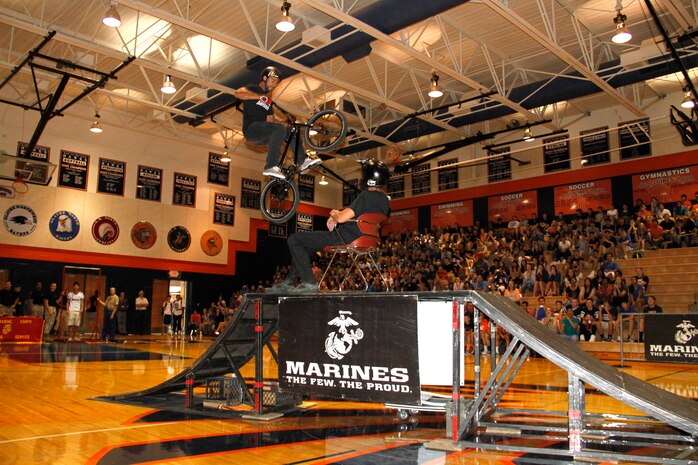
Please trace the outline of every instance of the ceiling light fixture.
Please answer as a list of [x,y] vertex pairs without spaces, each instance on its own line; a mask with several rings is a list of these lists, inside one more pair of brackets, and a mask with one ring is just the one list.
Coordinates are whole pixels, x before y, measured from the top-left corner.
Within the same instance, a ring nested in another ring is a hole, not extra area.
[[114,4],[111,4],[107,10],[102,20],[103,24],[109,27],[116,28],[121,26],[122,22],[119,14]]
[[276,29],[282,32],[289,32],[294,30],[295,26],[290,16],[289,11],[291,7],[291,3],[284,1],[281,8],[282,16],[276,24]]
[[98,112],[95,112],[94,119],[95,117],[95,119],[90,128],[90,132],[97,133],[102,133],[103,131],[99,119],[100,121],[100,116]]
[[690,90],[687,86],[683,89],[684,91],[684,97],[681,103],[681,107],[687,109],[691,109],[695,107],[696,103]]
[[438,98],[443,96],[443,92],[441,88],[438,83],[440,78],[433,70],[431,78],[431,85],[427,95],[432,98]]
[[324,175],[323,175],[319,181],[319,185],[323,185],[324,186],[329,184],[329,183],[326,179]]
[[165,78],[163,84],[161,88],[161,92],[167,94],[172,94],[176,93],[177,89],[170,75],[165,75]]
[[523,140],[526,142],[531,142],[535,140],[535,138],[532,133],[531,128],[528,126],[527,126],[524,132],[522,139]]
[[224,147],[225,149],[222,156],[221,155],[220,161],[224,163],[228,163],[231,161],[231,157],[229,156],[228,147],[226,144]]
[[617,14],[613,21],[616,27],[615,31],[612,38],[612,42],[618,44],[622,44],[626,43],[632,39],[632,36],[625,24],[625,21],[627,21],[627,16],[622,13],[622,1],[618,0],[616,6]]

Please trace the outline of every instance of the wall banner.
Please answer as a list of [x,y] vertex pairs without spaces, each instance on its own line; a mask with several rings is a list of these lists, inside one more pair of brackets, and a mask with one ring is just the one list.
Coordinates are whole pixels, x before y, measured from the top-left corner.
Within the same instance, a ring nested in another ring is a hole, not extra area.
[[426,194],[431,192],[431,177],[430,164],[425,164],[423,165],[416,166],[411,169],[412,177],[412,195]]
[[452,159],[439,161],[438,164],[439,169],[438,172],[438,191],[457,189],[458,187],[458,166],[452,166],[457,165],[458,161],[457,157]]
[[390,216],[383,224],[381,230],[381,235],[384,236],[392,233],[396,233],[400,234],[405,233],[409,233],[418,229],[418,208],[413,208],[411,209],[395,211],[391,212]]
[[488,197],[488,218],[492,221],[501,217],[504,222],[509,222],[515,217],[519,220],[525,218],[529,218],[534,214],[538,215],[537,194],[537,190],[529,190],[531,191],[520,192]]
[[196,202],[197,176],[175,172],[174,174],[173,191],[173,197],[172,204],[176,205],[194,207]]
[[89,167],[89,162],[90,156],[85,154],[76,153],[62,150],[60,154],[58,186],[83,190],[87,190],[87,186]]
[[230,175],[230,166],[229,162],[223,162],[221,159],[223,155],[211,152],[209,153],[208,170],[208,175],[207,179],[209,183],[228,186]]
[[636,120],[624,122],[618,124],[618,134],[621,160],[629,159],[651,155],[650,127],[650,123],[649,119],[645,118]]
[[50,148],[46,146],[36,145],[29,155],[26,150],[28,147],[29,143],[23,142],[18,142],[17,151],[17,157],[45,162],[50,162]]
[[568,134],[561,135],[543,139],[544,168],[545,172],[551,172],[570,169],[570,153],[569,138]]
[[125,189],[125,183],[126,163],[121,161],[100,158],[99,162],[98,179],[97,192],[114,195],[123,196]]
[[405,175],[400,176],[392,175],[391,176],[388,182],[387,191],[389,196],[393,199],[404,198],[405,196]]
[[474,224],[473,211],[473,200],[464,200],[438,205],[434,205],[430,207],[431,227],[442,227],[442,228],[454,226],[470,226]]
[[162,181],[163,169],[139,165],[138,169],[136,198],[146,200],[157,201],[161,201]]
[[241,208],[260,209],[261,185],[261,181],[259,180],[246,178],[242,177],[241,180]]
[[488,158],[487,162],[488,174],[488,182],[494,182],[504,180],[508,180],[512,178],[511,169],[511,160],[509,155],[510,147],[503,147],[496,150],[488,150],[487,154]]
[[582,131],[580,131],[580,141],[582,160],[582,166],[591,166],[596,164],[605,163],[610,161],[610,150],[608,126]]
[[234,226],[235,210],[235,196],[222,193],[214,193],[214,210],[213,223],[228,226]]
[[359,183],[359,179],[354,179],[350,180],[347,180],[347,182],[343,187],[342,206],[346,207],[350,205],[358,195],[360,191],[358,189]]
[[298,178],[299,197],[300,201],[310,202],[314,202],[315,184],[315,176],[312,175],[300,174]]
[[652,197],[656,197],[659,202],[672,202],[680,200],[681,194],[686,194],[689,199],[694,199],[694,192],[698,192],[698,164],[686,167],[669,169],[643,173],[632,176],[633,199],[635,202],[640,198],[648,205]]
[[612,191],[610,179],[591,181],[569,185],[554,187],[554,197],[555,213],[561,213],[564,215],[574,214],[578,209],[585,211],[590,208],[595,210],[600,206],[604,210],[608,210],[612,208]]
[[313,227],[313,214],[297,213],[296,220],[296,232],[312,232],[314,228]]
[[342,399],[388,403],[412,404],[420,402],[420,385],[417,322],[417,300],[415,296],[365,297],[353,299],[341,299],[330,295],[311,298],[305,297],[283,299],[279,306],[279,339],[278,343],[279,367],[279,384],[284,391]]

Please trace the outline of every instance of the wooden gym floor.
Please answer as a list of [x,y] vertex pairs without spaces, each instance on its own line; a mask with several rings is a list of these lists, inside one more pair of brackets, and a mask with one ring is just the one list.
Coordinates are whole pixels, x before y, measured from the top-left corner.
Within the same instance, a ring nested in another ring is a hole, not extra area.
[[[143,463],[174,464],[315,464],[390,465],[498,463],[542,463],[519,454],[470,450],[448,453],[426,449],[423,443],[445,436],[444,414],[423,412],[404,421],[398,420],[395,411],[381,405],[338,401],[319,401],[309,408],[268,422],[195,416],[188,418],[181,414],[154,409],[97,401],[95,397],[144,389],[168,379],[188,366],[204,352],[210,341],[192,343],[154,337],[113,344],[86,343],[46,343],[42,345],[0,345],[0,381],[3,403],[0,425],[0,464],[81,464],[118,465]],[[503,407],[567,410],[567,374],[544,359],[531,358],[524,365],[501,403]],[[698,366],[628,361],[623,371],[686,397],[698,399]],[[633,414],[639,413],[592,389],[586,396],[588,413]],[[276,367],[269,355],[265,359],[265,379],[276,379]],[[466,377],[473,379],[473,357],[466,357]],[[253,376],[253,365],[243,367],[243,376]],[[466,383],[463,394],[472,396],[472,383]],[[484,378],[488,375],[489,357],[484,357]],[[516,440],[520,444],[536,444],[524,437]],[[433,388],[447,395],[448,388]]]

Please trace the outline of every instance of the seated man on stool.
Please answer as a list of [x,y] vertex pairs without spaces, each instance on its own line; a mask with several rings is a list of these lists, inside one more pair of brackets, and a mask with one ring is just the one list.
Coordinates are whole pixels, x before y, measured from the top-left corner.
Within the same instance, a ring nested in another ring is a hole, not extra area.
[[[239,100],[243,101],[243,132],[247,140],[254,145],[268,145],[268,152],[263,175],[284,179],[285,177],[278,165],[282,143],[290,136],[291,127],[276,120],[274,113],[271,93],[279,84],[281,79],[279,70],[273,66],[269,66],[261,73],[259,85],[251,84],[236,90],[233,95]],[[321,159],[314,159],[306,156],[299,138],[296,147],[291,147],[294,151],[299,172],[303,172],[315,165],[321,163]]]
[[[348,244],[362,235],[355,220],[365,213],[378,213],[388,216],[390,211],[388,195],[382,190],[387,184],[389,177],[389,171],[386,165],[379,161],[370,160],[362,164],[362,182],[366,187],[347,208],[340,210],[332,210],[327,223],[328,231],[298,232],[291,235],[287,242],[292,258],[292,269],[284,282],[270,289],[271,292],[303,292],[318,291],[318,286],[311,269],[310,254],[322,250],[324,246]],[[297,288],[293,288],[293,280],[297,275],[302,282]]]

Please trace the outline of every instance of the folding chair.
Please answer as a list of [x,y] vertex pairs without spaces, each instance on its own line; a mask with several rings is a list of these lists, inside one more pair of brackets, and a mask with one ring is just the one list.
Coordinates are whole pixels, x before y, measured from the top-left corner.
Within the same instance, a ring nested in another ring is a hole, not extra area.
[[380,241],[380,230],[381,224],[388,218],[385,215],[376,213],[366,213],[361,215],[355,220],[362,235],[350,243],[346,244],[331,246],[326,246],[322,249],[327,253],[332,253],[332,256],[320,281],[322,283],[330,270],[334,261],[338,254],[345,254],[352,259],[352,264],[347,271],[340,285],[339,289],[341,292],[346,281],[355,266],[358,271],[365,285],[364,291],[368,289],[369,284],[357,260],[364,256],[369,267],[373,266],[387,289],[388,283],[386,279],[372,255],[373,252],[377,251],[377,246]]

